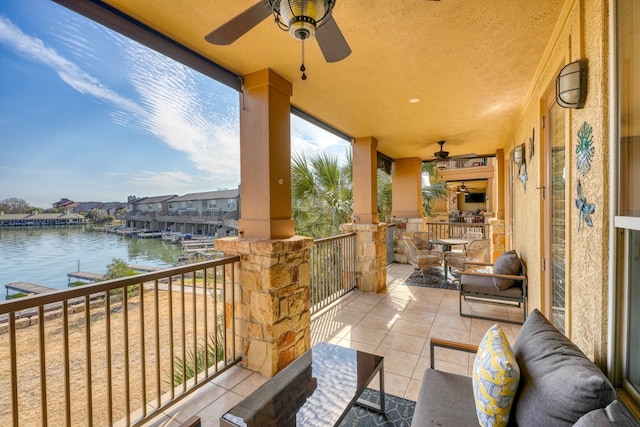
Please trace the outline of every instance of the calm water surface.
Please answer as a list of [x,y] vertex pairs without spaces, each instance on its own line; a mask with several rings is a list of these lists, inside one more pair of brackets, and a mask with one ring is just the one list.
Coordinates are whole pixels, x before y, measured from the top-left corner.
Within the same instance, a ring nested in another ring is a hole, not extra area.
[[81,271],[104,274],[108,265],[115,258],[123,259],[130,264],[165,267],[177,266],[178,259],[182,254],[180,245],[161,241],[161,239],[138,239],[92,231],[84,226],[77,228],[40,228],[34,229],[20,228],[14,229],[0,228],[0,301],[4,300],[6,295],[5,284],[12,282],[29,282],[59,289],[67,288],[68,280],[67,273]]

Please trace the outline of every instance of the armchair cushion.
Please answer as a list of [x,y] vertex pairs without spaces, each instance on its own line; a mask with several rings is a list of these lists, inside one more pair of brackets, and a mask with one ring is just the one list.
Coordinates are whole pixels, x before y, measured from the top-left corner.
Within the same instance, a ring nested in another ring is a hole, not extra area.
[[574,427],[584,427],[597,426],[601,427],[608,426],[631,427],[637,426],[637,423],[634,421],[620,402],[616,400],[614,401],[605,408],[597,409],[590,412],[581,417],[575,425],[574,423]]
[[[520,260],[516,252],[514,250],[504,253],[499,256],[496,261],[493,268],[493,272],[497,274],[515,275],[519,275],[521,271],[521,265]],[[499,278],[493,278],[493,283],[496,289],[500,291],[506,290],[515,284],[515,280],[511,279]]]
[[545,427],[554,426],[572,426],[580,417],[593,410],[605,407],[616,398],[615,390],[601,370],[582,353],[580,349],[561,333],[536,309],[531,312],[519,333],[513,348],[516,359],[521,371],[520,383],[512,414],[518,426],[524,427],[533,426]]
[[517,390],[520,377],[520,372],[519,368],[507,339],[500,327],[495,323],[486,333],[479,345],[473,368],[472,380],[476,411],[480,426],[505,427],[508,422],[513,401]]

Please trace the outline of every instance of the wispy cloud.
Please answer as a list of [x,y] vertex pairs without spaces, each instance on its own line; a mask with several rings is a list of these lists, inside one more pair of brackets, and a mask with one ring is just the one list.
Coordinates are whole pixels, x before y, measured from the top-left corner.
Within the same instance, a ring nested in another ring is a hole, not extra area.
[[316,126],[311,126],[305,121],[296,116],[292,116],[292,129],[291,133],[292,149],[292,154],[299,154],[313,152],[330,152],[339,156],[343,157],[348,149],[350,149],[350,142],[340,138]]
[[[21,55],[55,70],[60,79],[80,93],[97,98],[107,103],[113,109],[111,115],[114,122],[152,135],[176,150],[186,153],[196,168],[209,176],[212,186],[234,187],[239,181],[239,147],[237,97],[235,102],[236,111],[229,107],[232,98],[211,87],[218,84],[186,67],[116,34],[110,34],[111,42],[119,48],[118,54],[123,55],[120,72],[126,77],[137,95],[137,99],[121,95],[84,70],[38,38],[26,34],[7,18],[0,16],[0,42]],[[58,37],[68,50],[85,62],[95,62],[96,54],[90,50],[90,44],[80,33],[87,28],[67,26],[64,35]],[[187,173],[175,182],[178,186],[186,183]],[[136,182],[141,185],[148,182],[142,179]]]
[[98,82],[95,78],[84,72],[76,65],[58,53],[55,49],[46,46],[42,40],[28,35],[23,32],[14,24],[4,17],[0,16],[0,42],[34,61],[47,66],[55,70],[60,78],[80,93],[91,95],[124,109],[134,112],[142,112],[137,104],[131,100],[118,94]]
[[173,148],[186,153],[199,170],[207,171],[216,180],[224,180],[234,179],[236,184],[239,173],[239,161],[238,108],[237,95],[229,90],[226,94],[221,91],[220,85],[211,81],[192,70],[157,53],[125,40],[123,44],[123,50],[126,54],[128,78],[138,94],[143,107],[147,113],[139,124]]

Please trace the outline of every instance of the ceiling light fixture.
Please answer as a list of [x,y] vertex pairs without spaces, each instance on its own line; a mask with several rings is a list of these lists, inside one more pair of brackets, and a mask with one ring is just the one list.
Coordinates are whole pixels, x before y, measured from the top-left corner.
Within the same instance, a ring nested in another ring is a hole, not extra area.
[[302,80],[306,80],[306,69],[304,63],[304,44],[305,40],[315,37],[317,28],[324,24],[330,18],[332,10],[335,5],[336,0],[269,0],[275,20],[279,28],[284,31],[288,31],[292,38],[302,41],[302,63],[300,70],[302,73]]
[[418,103],[420,102],[420,98],[411,98],[410,100],[409,98],[409,103],[416,104],[414,103]]

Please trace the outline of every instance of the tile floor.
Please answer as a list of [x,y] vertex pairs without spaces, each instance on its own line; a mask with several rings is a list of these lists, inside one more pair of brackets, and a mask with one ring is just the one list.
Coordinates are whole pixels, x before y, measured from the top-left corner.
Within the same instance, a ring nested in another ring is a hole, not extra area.
[[[429,365],[430,355],[429,338],[434,337],[466,343],[478,344],[487,329],[495,322],[459,316],[459,300],[457,291],[411,286],[407,286],[403,280],[413,271],[411,265],[393,264],[387,269],[387,292],[380,294],[352,292],[332,306],[312,317],[312,344],[324,341],[384,356],[385,392],[412,400],[416,400],[424,371]],[[219,426],[219,417],[265,382],[267,378],[240,367],[236,366],[210,382],[184,401],[149,422],[146,426],[177,426],[195,414],[200,416],[204,427]],[[436,353],[436,368],[469,376],[474,355],[439,348]],[[475,303],[472,310],[512,318],[521,318],[521,310],[492,305]],[[520,329],[520,325],[499,323],[508,338],[512,343]],[[378,382],[375,378],[371,385],[374,389]]]

